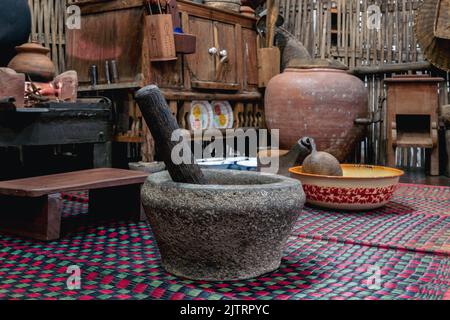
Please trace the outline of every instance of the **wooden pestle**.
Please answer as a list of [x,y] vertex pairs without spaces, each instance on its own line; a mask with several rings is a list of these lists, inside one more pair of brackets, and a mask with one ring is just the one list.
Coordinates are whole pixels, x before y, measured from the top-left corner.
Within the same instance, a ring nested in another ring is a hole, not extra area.
[[178,124],[171,112],[164,97],[159,89],[156,85],[149,85],[137,91],[135,98],[138,104],[144,119],[154,139],[156,147],[160,154],[173,181],[182,183],[201,184],[206,184],[206,180],[200,167],[195,162],[194,157],[191,153],[192,164],[184,164],[176,165],[172,162],[171,155],[173,149],[178,142],[171,141],[172,131],[180,129]]

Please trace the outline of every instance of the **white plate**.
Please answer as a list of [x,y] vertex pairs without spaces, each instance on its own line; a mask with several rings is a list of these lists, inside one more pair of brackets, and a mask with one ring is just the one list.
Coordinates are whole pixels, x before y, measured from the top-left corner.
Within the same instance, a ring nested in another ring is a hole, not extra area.
[[233,109],[228,101],[212,101],[211,103],[213,115],[213,128],[224,129],[233,128],[234,118],[233,113]]
[[189,129],[194,130],[204,130],[210,128],[212,124],[213,117],[212,110],[211,106],[208,101],[191,101],[191,108],[189,114]]

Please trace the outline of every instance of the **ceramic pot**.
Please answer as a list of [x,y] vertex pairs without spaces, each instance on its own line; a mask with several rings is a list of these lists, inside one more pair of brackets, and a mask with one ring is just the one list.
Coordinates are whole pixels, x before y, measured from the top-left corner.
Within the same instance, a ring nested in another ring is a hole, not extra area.
[[142,202],[157,242],[161,254],[162,264],[166,271],[182,277],[198,280],[220,281],[252,278],[277,269],[280,264],[284,248],[306,200],[300,181],[291,178],[275,175],[270,175],[247,171],[227,170],[202,170],[209,184],[205,185],[198,185],[174,182],[167,171],[150,175],[142,189]]
[[25,73],[30,77],[32,81],[40,81],[45,82],[54,80],[55,74],[55,66],[47,54],[51,51],[50,50],[35,42],[27,43],[20,46],[16,47],[17,54],[9,63],[8,67],[19,73]]
[[358,77],[348,74],[345,70],[321,67],[319,68],[288,68],[282,73],[272,78],[267,85],[265,97],[265,107],[266,121],[269,129],[279,129],[280,139],[280,149],[289,149],[303,136],[311,136],[315,141],[318,149],[332,154],[342,163],[354,149],[356,143],[364,137],[365,126],[353,124],[356,118],[363,118],[367,116],[367,93],[363,82]]

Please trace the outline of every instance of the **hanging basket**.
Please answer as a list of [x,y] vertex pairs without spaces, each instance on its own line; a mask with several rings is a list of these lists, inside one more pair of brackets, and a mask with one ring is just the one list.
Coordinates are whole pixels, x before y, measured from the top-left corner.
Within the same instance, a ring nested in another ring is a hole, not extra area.
[[415,19],[415,27],[414,27],[417,40],[422,50],[424,55],[428,61],[437,67],[445,71],[450,71],[450,0],[424,0],[417,13]]

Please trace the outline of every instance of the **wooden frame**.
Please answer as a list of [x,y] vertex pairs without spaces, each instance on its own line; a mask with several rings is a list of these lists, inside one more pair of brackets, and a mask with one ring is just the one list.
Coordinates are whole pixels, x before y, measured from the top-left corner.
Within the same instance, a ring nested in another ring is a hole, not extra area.
[[[387,166],[395,167],[395,149],[398,147],[415,147],[431,149],[430,160],[430,175],[439,175],[439,147],[437,130],[438,128],[438,111],[439,105],[438,84],[445,79],[439,78],[433,78],[426,76],[399,76],[384,80],[387,85],[387,148],[386,152],[387,156]],[[428,126],[430,132],[412,131],[405,133],[401,132],[397,120],[398,116],[409,116],[424,116],[423,121],[429,121]]]

